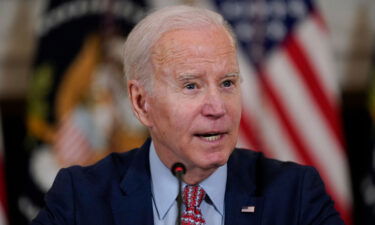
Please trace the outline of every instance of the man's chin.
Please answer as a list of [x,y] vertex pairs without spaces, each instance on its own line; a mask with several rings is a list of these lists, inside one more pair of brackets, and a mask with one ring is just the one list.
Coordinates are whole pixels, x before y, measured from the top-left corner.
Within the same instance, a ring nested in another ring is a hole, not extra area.
[[201,164],[201,168],[207,170],[216,169],[226,164],[228,160],[228,157],[224,157],[220,159],[210,160]]
[[222,150],[214,152],[211,153],[206,155],[205,162],[206,165],[210,167],[215,167],[217,168],[226,164],[230,156],[231,152],[230,150],[230,152],[224,149],[222,149]]

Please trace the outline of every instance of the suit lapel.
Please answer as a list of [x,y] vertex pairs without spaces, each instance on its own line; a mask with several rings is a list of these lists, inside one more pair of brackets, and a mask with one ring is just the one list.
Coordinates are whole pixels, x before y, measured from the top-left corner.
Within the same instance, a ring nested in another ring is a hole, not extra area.
[[149,168],[149,152],[150,140],[147,140],[145,144],[136,152],[130,165],[121,181],[119,189],[112,192],[113,193],[112,200],[112,209],[116,225],[149,225],[153,224],[152,194],[151,189],[151,180]]
[[[257,165],[256,167],[258,157],[254,155],[254,157],[250,159],[246,157],[247,162],[243,161],[243,157],[239,156],[235,150],[228,161],[228,174],[225,198],[225,225],[234,224],[238,225],[245,224],[251,224],[253,225],[260,224],[261,214],[263,206],[263,197],[259,196],[257,192],[257,182],[256,173]],[[243,209],[248,212],[242,212]],[[251,212],[253,208],[255,212]]]

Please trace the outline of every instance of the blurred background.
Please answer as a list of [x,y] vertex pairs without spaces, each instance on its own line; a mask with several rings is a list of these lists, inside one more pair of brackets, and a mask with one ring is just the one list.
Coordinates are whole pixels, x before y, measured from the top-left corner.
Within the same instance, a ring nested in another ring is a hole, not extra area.
[[324,180],[326,188],[336,203],[336,207],[347,224],[366,225],[375,224],[375,151],[374,147],[375,91],[375,1],[368,0],[158,0],[0,0],[0,221],[0,225],[10,224],[25,225],[32,219],[43,205],[43,195],[49,189],[58,170],[74,164],[87,165],[95,162],[111,152],[121,152],[140,145],[147,136],[147,131],[135,120],[129,107],[122,75],[122,45],[130,29],[152,9],[175,4],[188,4],[211,9],[221,13],[232,26],[238,42],[244,104],[239,145],[263,152],[268,156],[315,166]]

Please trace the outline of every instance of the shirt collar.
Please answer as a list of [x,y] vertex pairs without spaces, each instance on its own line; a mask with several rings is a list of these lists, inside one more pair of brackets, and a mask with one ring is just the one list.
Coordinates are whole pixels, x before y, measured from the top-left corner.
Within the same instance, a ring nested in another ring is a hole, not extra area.
[[[152,182],[152,192],[157,212],[160,219],[164,218],[168,211],[172,206],[178,194],[178,182],[177,180],[170,171],[161,161],[156,152],[154,147],[153,142],[151,142],[150,149],[150,158],[149,156]],[[224,214],[224,200],[227,176],[227,164],[218,168],[214,173],[199,184],[205,191],[212,201],[214,206],[219,213],[223,216]]]
[[219,213],[223,216],[224,216],[224,201],[226,185],[227,175],[227,164],[225,164],[217,169],[216,171],[207,178],[200,183],[199,185],[204,189],[206,193],[210,198],[213,203],[214,206]]
[[168,211],[172,206],[178,194],[178,182],[177,180],[166,166],[162,163],[157,154],[154,147],[153,142],[151,142],[150,149],[150,155],[149,159],[150,161],[150,165],[152,185],[152,192],[157,212],[160,219],[164,218]]

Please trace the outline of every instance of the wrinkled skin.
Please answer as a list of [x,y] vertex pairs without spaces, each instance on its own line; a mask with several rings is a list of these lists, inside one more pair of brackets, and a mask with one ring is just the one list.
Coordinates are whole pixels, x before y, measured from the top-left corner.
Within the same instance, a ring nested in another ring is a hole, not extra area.
[[181,162],[185,164],[188,171],[184,178],[186,183],[195,184],[206,178],[218,168],[226,163],[236,144],[238,136],[238,130],[241,114],[241,96],[239,70],[234,43],[224,29],[220,27],[207,27],[203,29],[175,30],[166,33],[155,43],[151,56],[154,73],[152,91],[147,91],[136,81],[129,81],[128,86],[130,95],[135,113],[140,121],[148,127],[157,153],[164,164],[169,168],[176,162]]

